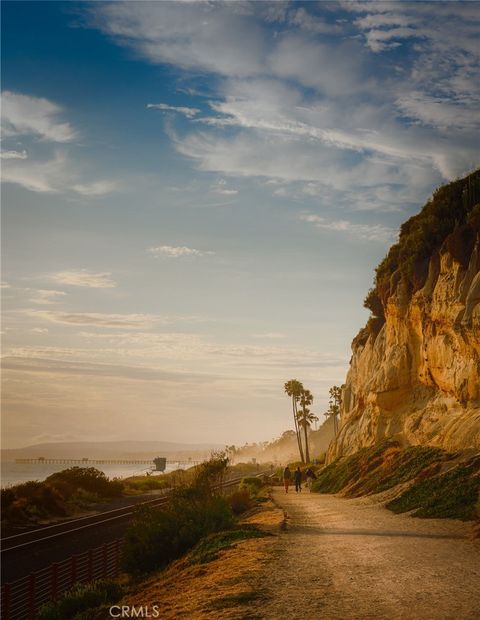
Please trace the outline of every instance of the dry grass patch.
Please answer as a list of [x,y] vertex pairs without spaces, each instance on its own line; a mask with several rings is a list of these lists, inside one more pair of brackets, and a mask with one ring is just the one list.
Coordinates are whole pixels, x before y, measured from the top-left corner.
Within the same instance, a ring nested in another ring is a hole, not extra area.
[[[175,620],[185,618],[192,620],[214,619],[233,620],[254,619],[255,615],[250,606],[265,596],[258,586],[261,576],[269,557],[270,551],[275,542],[275,536],[235,541],[230,547],[220,549],[212,560],[204,564],[191,564],[190,554],[175,562],[171,566],[137,586],[136,591],[124,597],[120,605],[151,607],[157,605],[161,620]],[[254,525],[265,532],[278,531],[279,524],[284,514],[269,501],[254,509],[242,520],[243,524]]]

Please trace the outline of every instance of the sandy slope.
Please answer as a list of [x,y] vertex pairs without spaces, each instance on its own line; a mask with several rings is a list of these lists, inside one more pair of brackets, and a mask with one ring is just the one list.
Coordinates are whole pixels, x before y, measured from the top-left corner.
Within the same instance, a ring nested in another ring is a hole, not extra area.
[[251,607],[251,616],[274,620],[384,619],[433,620],[478,620],[480,616],[480,542],[469,539],[471,525],[451,520],[422,520],[403,515],[394,515],[385,509],[361,499],[349,500],[329,495],[275,491],[272,498],[288,513],[288,526],[271,551],[271,561],[261,574],[259,586],[266,588],[269,595],[266,600]]

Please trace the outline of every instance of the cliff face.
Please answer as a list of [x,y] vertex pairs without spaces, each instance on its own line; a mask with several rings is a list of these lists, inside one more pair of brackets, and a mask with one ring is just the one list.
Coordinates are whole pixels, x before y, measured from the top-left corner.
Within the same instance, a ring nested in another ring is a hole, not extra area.
[[416,288],[404,277],[399,277],[399,262],[391,271],[389,288],[383,292],[377,281],[379,316],[370,320],[352,343],[353,354],[344,389],[340,429],[337,441],[330,446],[329,458],[357,451],[361,447],[371,445],[387,437],[394,437],[406,444],[430,444],[450,449],[480,448],[480,228],[478,218],[479,206],[467,208],[475,217],[463,225],[453,224],[454,228],[422,262],[423,275],[414,274],[411,282],[417,282]]

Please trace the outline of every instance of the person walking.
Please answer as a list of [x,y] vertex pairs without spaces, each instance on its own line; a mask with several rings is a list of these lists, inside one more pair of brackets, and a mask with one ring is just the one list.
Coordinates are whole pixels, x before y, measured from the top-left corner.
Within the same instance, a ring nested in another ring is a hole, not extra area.
[[288,490],[292,476],[291,471],[287,465],[284,470],[283,474],[283,478],[285,490],[286,493],[288,493]]
[[302,475],[300,468],[298,466],[294,474],[295,489],[297,493],[302,491],[302,487],[301,489]]
[[311,492],[312,485],[313,481],[317,478],[313,470],[309,467],[306,472],[306,484],[310,492]]

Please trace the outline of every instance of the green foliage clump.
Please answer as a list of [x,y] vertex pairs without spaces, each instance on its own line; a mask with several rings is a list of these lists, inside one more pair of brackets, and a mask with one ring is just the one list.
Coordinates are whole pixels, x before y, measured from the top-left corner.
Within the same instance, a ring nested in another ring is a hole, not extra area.
[[398,442],[392,441],[386,441],[370,448],[363,448],[353,455],[346,457],[341,457],[318,472],[317,477],[312,486],[313,491],[328,493],[336,493],[342,490],[348,485],[356,482],[363,476],[377,467],[381,459],[382,452],[392,447],[399,448]]
[[256,477],[244,477],[240,484],[240,489],[244,489],[248,491],[252,497],[256,496],[264,485],[263,479]]
[[101,497],[117,497],[121,495],[123,490],[123,483],[118,480],[111,480],[101,471],[93,467],[80,467],[76,466],[55,473],[51,475],[45,480],[45,484],[55,487],[67,497],[72,496],[77,490],[81,489]]
[[101,606],[110,605],[115,603],[121,599],[124,593],[124,588],[116,581],[98,580],[87,584],[76,584],[71,589],[64,593],[58,601],[50,603],[42,607],[38,615],[38,620],[78,620],[86,618],[93,618],[95,609]]
[[241,489],[229,495],[228,499],[232,510],[235,515],[238,515],[250,509],[253,505],[252,497],[250,493],[247,489]]
[[189,563],[194,564],[198,564],[210,562],[218,557],[218,552],[223,549],[231,547],[240,540],[244,540],[252,538],[260,538],[268,535],[252,526],[243,526],[242,528],[210,534],[202,539],[194,548],[191,553],[189,559]]
[[400,483],[415,479],[418,475],[429,476],[437,473],[446,457],[446,453],[440,448],[424,446],[411,446],[403,450],[393,447],[388,448],[377,458],[376,466],[349,487],[346,493],[349,496],[354,497],[371,493],[376,493],[384,491],[393,487]]
[[414,516],[421,517],[456,518],[466,520],[477,518],[477,505],[480,489],[480,457],[476,457],[465,463],[461,464],[446,472],[426,479],[408,489],[397,498],[388,503],[386,507],[396,513],[400,513],[415,510]]
[[63,496],[58,490],[51,486],[42,482],[36,481],[30,481],[14,486],[8,489],[2,490],[2,518],[9,522],[28,522],[29,520],[48,517],[49,515],[62,516],[66,514],[66,509]]
[[462,179],[453,182],[439,188],[420,213],[412,217],[401,226],[398,242],[391,247],[387,255],[377,267],[374,286],[367,295],[364,302],[365,307],[369,309],[374,317],[384,317],[384,310],[387,299],[394,291],[400,281],[404,284],[407,291],[411,293],[422,287],[426,280],[430,258],[446,243],[452,251],[453,256],[462,263],[467,260],[473,246],[475,234],[480,230],[479,204],[480,200],[480,169]]
[[113,498],[121,495],[123,490],[123,483],[118,480],[109,480],[104,473],[92,467],[87,468],[74,467],[52,474],[44,482],[30,481],[2,490],[2,519],[9,523],[22,523],[57,516],[63,516],[67,514],[78,506],[97,501],[101,498]]
[[190,486],[178,488],[171,494],[171,500],[163,511],[144,506],[139,507],[133,522],[126,533],[123,557],[123,566],[128,573],[137,575],[164,567],[171,561],[179,557],[192,547],[203,537],[214,532],[230,529],[234,524],[233,512],[227,499],[215,494],[216,484],[223,479],[228,461],[221,455],[216,455],[198,469],[196,478]]
[[142,493],[146,493],[152,490],[162,490],[170,487],[169,477],[162,475],[157,475],[155,476],[151,475],[149,476],[133,476],[124,480],[123,481],[124,493],[130,495]]

